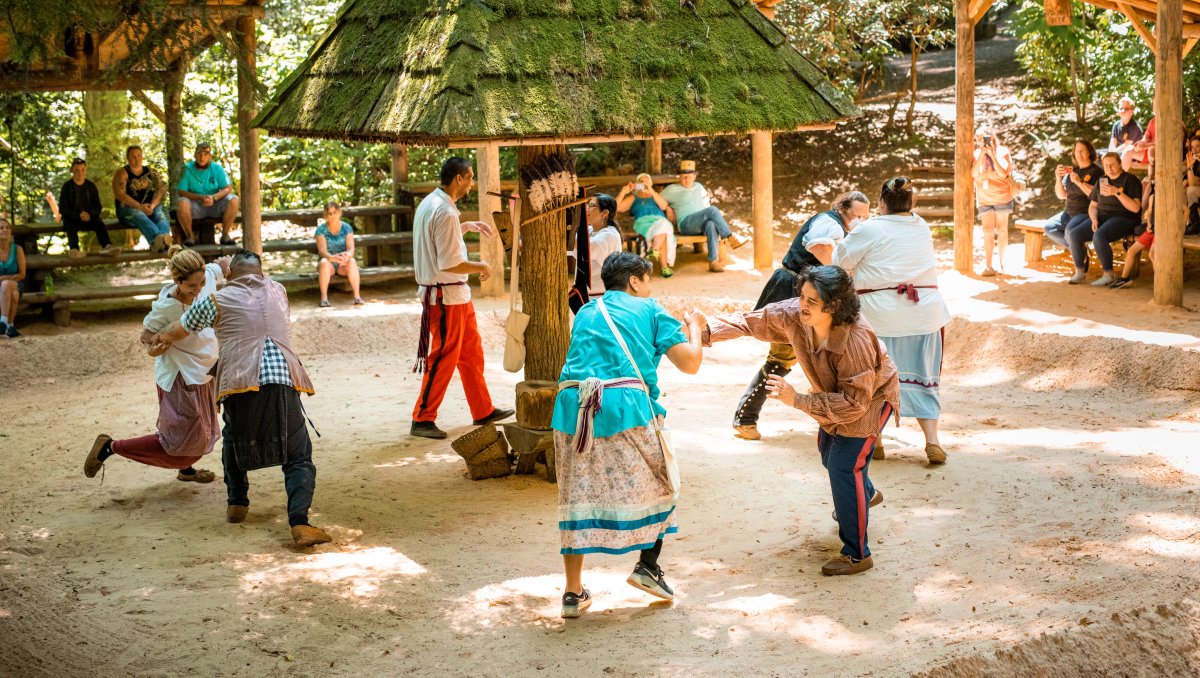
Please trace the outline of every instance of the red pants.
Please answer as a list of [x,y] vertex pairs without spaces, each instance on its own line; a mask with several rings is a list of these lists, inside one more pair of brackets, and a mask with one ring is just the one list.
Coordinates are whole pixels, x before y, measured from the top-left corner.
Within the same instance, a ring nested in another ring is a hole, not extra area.
[[431,305],[430,310],[431,342],[419,396],[415,405],[412,418],[414,422],[434,422],[454,371],[458,370],[473,419],[482,419],[495,411],[483,375],[484,357],[473,304],[469,302],[464,304],[446,305]]
[[141,463],[152,466],[171,469],[186,469],[199,460],[202,456],[173,456],[166,453],[157,434],[152,434],[135,438],[112,441],[112,450],[116,454]]

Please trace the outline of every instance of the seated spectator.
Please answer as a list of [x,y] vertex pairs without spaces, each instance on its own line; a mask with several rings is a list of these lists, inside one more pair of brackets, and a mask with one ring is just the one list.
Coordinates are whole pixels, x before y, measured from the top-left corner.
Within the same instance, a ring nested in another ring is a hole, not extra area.
[[622,237],[616,223],[617,203],[613,197],[599,192],[588,200],[586,213],[588,222],[589,240],[589,297],[594,298],[603,296],[606,290],[601,274],[604,262],[610,255],[622,250]]
[[[236,243],[230,235],[239,207],[239,201],[222,166],[212,160],[211,145],[203,141],[195,149],[195,160],[186,164],[178,189],[179,200],[177,210],[177,217],[184,234],[184,245],[191,247],[196,244],[196,236],[193,231],[193,220],[210,218],[222,220],[222,234],[220,245],[232,245]],[[206,233],[202,241],[209,240]]]
[[1090,222],[1073,227],[1066,235],[1076,272],[1069,281],[1070,285],[1084,282],[1089,266],[1089,259],[1086,244],[1091,241],[1104,271],[1102,277],[1093,282],[1093,286],[1107,286],[1115,280],[1113,273],[1113,253],[1110,243],[1140,232],[1141,201],[1143,192],[1142,183],[1138,178],[1122,169],[1120,155],[1114,151],[1104,154],[1102,165],[1105,176],[1101,178],[1093,191],[1089,208]]
[[1189,206],[1200,201],[1200,137],[1194,137],[1188,141],[1189,150],[1186,159],[1186,199]]
[[998,268],[1003,271],[1003,259],[1008,243],[1008,219],[1013,210],[1016,193],[1011,180],[1013,161],[1009,149],[1001,144],[996,134],[987,127],[982,127],[976,133],[972,172],[978,209],[984,237],[985,267],[980,275],[995,276],[997,271],[993,267],[993,256],[996,249],[997,235],[1000,239]]
[[1133,151],[1135,144],[1143,138],[1144,132],[1139,123],[1134,118],[1137,110],[1132,99],[1126,96],[1119,99],[1118,110],[1119,119],[1113,123],[1109,146],[1109,150],[1116,152],[1123,158],[1125,154]]
[[1156,116],[1149,121],[1142,138],[1133,144],[1132,149],[1122,155],[1122,168],[1127,171],[1135,167],[1144,168],[1153,160],[1156,141]]
[[1073,165],[1058,165],[1055,172],[1055,193],[1058,198],[1066,201],[1065,209],[1047,220],[1044,227],[1046,237],[1065,248],[1069,249],[1065,234],[1074,225],[1091,221],[1087,211],[1090,204],[1090,196],[1103,171],[1097,162],[1097,153],[1092,143],[1084,139],[1077,139],[1074,144],[1072,154]]
[[1135,243],[1127,250],[1122,274],[1108,286],[1115,289],[1131,286],[1137,269],[1141,251],[1147,251],[1150,261],[1154,262],[1154,253],[1152,249],[1154,238],[1154,183],[1153,176],[1154,166],[1152,161],[1149,168],[1150,178],[1144,194],[1144,225],[1146,229],[1137,239]]
[[127,165],[114,172],[112,183],[117,218],[120,222],[138,228],[153,253],[166,252],[173,243],[169,221],[162,211],[162,202],[166,192],[166,184],[154,169],[143,164],[143,150],[137,145],[128,147],[126,153]]
[[654,190],[652,176],[643,172],[636,177],[636,182],[627,184],[621,189],[616,198],[618,212],[629,212],[634,218],[633,229],[646,240],[650,249],[647,256],[659,264],[662,277],[667,278],[672,277],[676,250],[674,227],[674,212],[665,198]]
[[94,231],[102,256],[115,256],[121,254],[121,249],[112,245],[111,241],[101,217],[101,204],[97,186],[87,178],[87,161],[76,157],[72,162],[70,171],[72,178],[64,183],[60,191],[57,220],[63,222],[68,238],[69,256],[75,259],[82,258],[84,254],[80,248],[78,234],[81,229]]
[[26,272],[25,251],[14,241],[11,226],[7,219],[0,215],[0,258],[0,285],[0,336],[15,338],[22,336],[14,325],[20,297],[23,291]]
[[679,183],[667,186],[661,193],[675,213],[679,233],[685,235],[705,235],[707,239],[707,255],[710,271],[721,272],[725,270],[725,265],[731,261],[727,248],[738,249],[748,241],[733,234],[721,212],[711,205],[709,194],[703,185],[696,181],[697,172],[695,161],[685,160],[680,163]]
[[355,246],[352,225],[341,220],[342,211],[339,202],[328,202],[324,209],[324,221],[318,224],[315,233],[316,247],[319,258],[318,272],[321,300],[319,305],[323,308],[331,306],[328,300],[328,289],[330,281],[334,274],[346,277],[351,285],[355,305],[363,305],[360,293],[360,273],[354,256]]

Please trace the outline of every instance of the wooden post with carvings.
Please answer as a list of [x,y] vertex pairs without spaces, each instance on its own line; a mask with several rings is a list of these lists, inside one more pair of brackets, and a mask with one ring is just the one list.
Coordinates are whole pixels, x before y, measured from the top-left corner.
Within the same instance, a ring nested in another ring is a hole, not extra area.
[[956,34],[956,98],[954,206],[954,266],[957,271],[967,273],[973,270],[974,183],[972,173],[974,142],[975,56],[974,23],[970,10],[970,0],[955,0]]
[[[566,260],[566,211],[556,211],[522,225],[520,262],[524,305],[523,309],[531,318],[526,333],[526,358],[524,375],[527,380],[557,381],[564,362],[570,337],[567,296],[569,282]],[[566,147],[562,145],[524,146],[518,148],[518,177],[521,169],[547,155],[566,155]],[[522,222],[533,217],[525,188],[521,185]]]
[[1178,180],[1185,170],[1179,151],[1183,144],[1182,75],[1182,15],[1181,0],[1159,0],[1158,8],[1155,86],[1157,110],[1155,157],[1155,223],[1154,300],[1157,304],[1179,306],[1183,304],[1183,235],[1186,219],[1184,188]]

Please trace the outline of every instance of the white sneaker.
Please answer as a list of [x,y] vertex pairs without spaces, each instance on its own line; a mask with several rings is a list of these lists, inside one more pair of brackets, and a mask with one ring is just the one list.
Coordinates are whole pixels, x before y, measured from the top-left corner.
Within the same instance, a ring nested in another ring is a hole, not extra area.
[[1086,278],[1086,272],[1082,271],[1078,271],[1068,280],[1068,284],[1074,285],[1083,283]]
[[1092,286],[1101,287],[1105,287],[1112,283],[1116,278],[1110,273],[1105,272],[1102,277],[1091,283]]

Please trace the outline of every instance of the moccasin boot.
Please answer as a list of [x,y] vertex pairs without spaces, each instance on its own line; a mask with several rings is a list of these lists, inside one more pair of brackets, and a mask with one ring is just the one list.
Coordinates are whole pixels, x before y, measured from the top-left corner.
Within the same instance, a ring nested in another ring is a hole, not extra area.
[[709,261],[709,268],[710,272],[717,272],[717,273],[725,271],[725,265],[719,260]]
[[248,513],[248,506],[236,505],[227,505],[227,522],[232,523],[240,523],[244,521]]
[[873,449],[872,460],[881,460],[885,459],[885,451],[884,446],[880,438],[876,438]]
[[97,436],[89,453],[85,459],[84,470],[85,476],[89,478],[95,477],[102,467],[104,462],[99,457],[102,451],[111,444],[112,438],[106,434],[102,434]]
[[855,561],[845,556],[841,556],[830,561],[823,565],[821,571],[823,575],[830,576],[848,575],[855,574],[871,569],[873,566],[873,561],[871,555],[861,560]]
[[761,435],[755,424],[739,424],[734,426],[736,437],[747,440],[761,440]]
[[308,525],[296,525],[291,528],[291,534],[296,546],[303,547],[311,546],[332,541],[330,536],[321,529]]
[[947,461],[948,455],[940,445],[930,443],[926,445],[925,450],[929,463],[937,465],[943,464]]

